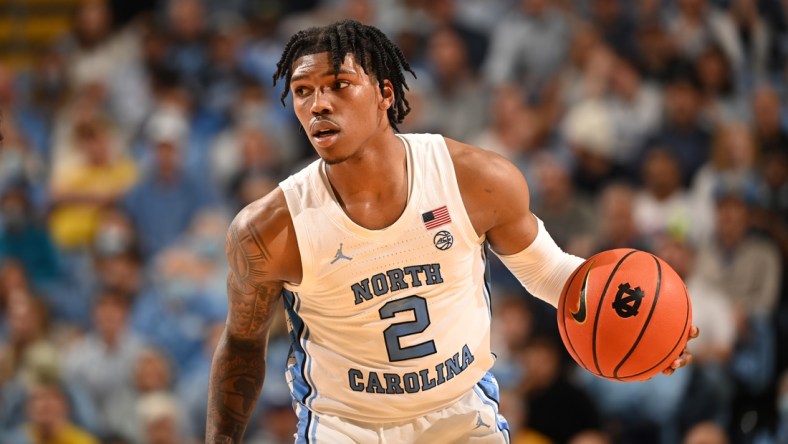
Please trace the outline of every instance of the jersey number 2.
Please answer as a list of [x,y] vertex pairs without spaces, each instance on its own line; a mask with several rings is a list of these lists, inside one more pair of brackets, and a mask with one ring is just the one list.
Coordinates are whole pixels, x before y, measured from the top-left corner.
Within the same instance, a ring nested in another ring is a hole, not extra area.
[[400,346],[400,337],[421,333],[430,325],[430,320],[426,300],[419,296],[414,295],[388,302],[379,309],[381,319],[393,318],[398,312],[413,311],[414,320],[405,322],[394,323],[384,330],[384,337],[389,359],[391,362],[402,361],[422,357],[436,353],[436,348],[433,340],[426,341],[421,343],[405,347]]

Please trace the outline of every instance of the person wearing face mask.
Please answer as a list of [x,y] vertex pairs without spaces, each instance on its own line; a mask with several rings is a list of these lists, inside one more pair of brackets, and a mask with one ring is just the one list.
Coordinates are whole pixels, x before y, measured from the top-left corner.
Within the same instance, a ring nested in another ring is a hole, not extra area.
[[192,360],[200,356],[205,329],[211,323],[225,316],[226,309],[221,298],[211,298],[202,285],[201,279],[206,269],[195,252],[180,246],[173,246],[162,251],[151,264],[152,286],[141,293],[134,304],[131,320],[132,329],[150,342],[160,347],[173,357],[173,363],[181,369],[188,368]]

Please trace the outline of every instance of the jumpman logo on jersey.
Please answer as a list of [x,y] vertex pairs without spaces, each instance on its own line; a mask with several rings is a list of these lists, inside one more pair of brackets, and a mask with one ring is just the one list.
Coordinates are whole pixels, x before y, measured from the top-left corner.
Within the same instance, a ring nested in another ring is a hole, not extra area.
[[340,243],[340,245],[336,253],[335,257],[331,262],[330,264],[333,264],[341,259],[345,259],[351,262],[353,258],[345,255],[342,250],[343,246],[343,243]]
[[473,430],[483,426],[489,428],[490,428],[490,425],[484,422],[481,416],[480,412],[477,412],[477,421],[476,426]]

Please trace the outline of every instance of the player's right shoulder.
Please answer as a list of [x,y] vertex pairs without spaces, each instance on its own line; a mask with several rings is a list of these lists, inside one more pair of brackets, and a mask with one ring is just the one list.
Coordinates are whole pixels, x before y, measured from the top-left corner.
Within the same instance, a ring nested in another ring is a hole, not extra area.
[[256,275],[271,280],[298,282],[301,277],[301,263],[293,224],[282,189],[278,187],[267,195],[249,204],[236,215],[229,227],[226,242],[226,252],[231,269],[241,275]]

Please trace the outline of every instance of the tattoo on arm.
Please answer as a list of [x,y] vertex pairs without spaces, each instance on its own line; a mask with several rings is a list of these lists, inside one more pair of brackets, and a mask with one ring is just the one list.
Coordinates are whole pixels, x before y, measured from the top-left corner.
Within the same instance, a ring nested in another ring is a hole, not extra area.
[[210,376],[206,442],[214,444],[240,443],[246,426],[262,387],[265,369],[265,355],[267,344],[267,331],[281,292],[282,282],[267,281],[267,269],[271,256],[260,235],[249,226],[241,232],[233,225],[228,232],[227,253],[230,269],[227,286],[229,310],[226,330],[215,352]]

